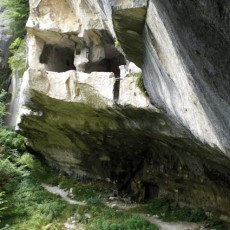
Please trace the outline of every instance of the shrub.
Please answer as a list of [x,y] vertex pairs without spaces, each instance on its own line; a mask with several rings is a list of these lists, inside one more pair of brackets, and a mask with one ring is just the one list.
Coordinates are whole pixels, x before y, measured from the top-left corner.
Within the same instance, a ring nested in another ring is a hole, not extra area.
[[143,79],[143,75],[141,73],[137,73],[134,75],[136,78],[136,84],[141,91],[146,94],[147,94],[144,84]]
[[16,149],[20,152],[21,152],[25,151],[24,140],[24,138],[20,135],[15,132],[2,127],[0,127],[0,146],[5,146],[7,148]]
[[7,114],[6,109],[7,104],[6,103],[6,98],[7,94],[3,89],[0,93],[0,126],[4,125],[3,124],[4,119]]
[[37,160],[35,160],[34,156],[29,153],[25,152],[27,153],[25,153],[20,157],[19,162],[20,164],[24,165],[30,170],[38,170],[41,166]]
[[7,203],[5,199],[5,193],[4,192],[0,192],[0,223],[1,221],[2,213],[7,209],[6,204]]

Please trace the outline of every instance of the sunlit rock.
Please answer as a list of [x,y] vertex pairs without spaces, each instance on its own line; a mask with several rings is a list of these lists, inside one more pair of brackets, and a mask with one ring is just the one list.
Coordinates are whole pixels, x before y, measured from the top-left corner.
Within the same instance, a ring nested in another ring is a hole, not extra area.
[[229,128],[229,51],[229,1],[217,4],[212,1],[164,1],[156,0],[142,1],[86,0],[46,1],[30,0],[31,12],[27,25],[28,29],[28,70],[24,73],[20,99],[21,108],[18,123],[18,129],[28,140],[28,145],[35,151],[43,156],[51,166],[66,173],[72,177],[84,180],[93,179],[109,179],[117,184],[119,191],[129,192],[132,197],[140,201],[165,196],[177,202],[230,215],[230,201],[228,195],[230,191]]

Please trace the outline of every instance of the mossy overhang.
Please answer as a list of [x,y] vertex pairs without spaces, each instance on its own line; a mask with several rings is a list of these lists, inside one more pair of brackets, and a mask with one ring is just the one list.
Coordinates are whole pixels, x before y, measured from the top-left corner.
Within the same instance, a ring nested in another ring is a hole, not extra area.
[[143,29],[144,29],[147,10],[146,6],[140,8],[135,8],[116,10],[113,11],[112,16],[114,27],[115,32],[120,45],[130,61],[134,62],[137,66],[141,67],[144,59],[145,47],[142,34],[143,34]]
[[[230,201],[225,194],[229,194],[230,188],[229,184],[230,178],[229,159],[220,152],[191,138],[183,138],[178,134],[187,130],[179,130],[176,124],[164,115],[141,109],[125,107],[95,107],[91,104],[61,101],[36,92],[32,91],[30,101],[25,105],[34,112],[23,116],[19,126],[22,134],[28,138],[27,142],[37,153],[41,153],[50,165],[74,177],[78,178],[83,173],[89,178],[110,178],[116,182],[120,191],[127,191],[138,200],[145,200],[145,191],[153,184],[159,187],[159,194],[166,194],[172,199],[199,207],[222,212],[229,214]],[[209,194],[209,198],[205,200],[205,194]],[[178,137],[173,136],[175,129]],[[199,195],[198,191],[202,191]]]

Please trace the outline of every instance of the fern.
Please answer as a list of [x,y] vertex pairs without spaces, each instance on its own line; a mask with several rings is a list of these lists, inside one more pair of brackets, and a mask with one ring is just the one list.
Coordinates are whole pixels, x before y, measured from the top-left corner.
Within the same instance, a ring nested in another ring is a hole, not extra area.
[[0,93],[0,126],[2,126],[4,119],[7,114],[6,110],[7,104],[5,103],[6,99],[6,96],[7,94],[3,89]]

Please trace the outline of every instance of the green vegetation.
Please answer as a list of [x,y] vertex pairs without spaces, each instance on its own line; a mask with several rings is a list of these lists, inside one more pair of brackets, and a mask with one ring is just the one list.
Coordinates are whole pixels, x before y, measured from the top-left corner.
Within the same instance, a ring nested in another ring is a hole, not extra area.
[[[102,203],[102,186],[99,190],[99,183],[83,183],[77,182],[53,171],[47,166],[42,163],[34,156],[28,153],[21,154],[14,152],[11,156],[3,150],[1,153],[1,160],[0,171],[1,175],[0,188],[6,195],[5,199],[8,201],[7,209],[1,209],[2,220],[0,227],[9,226],[8,229],[54,229],[62,229],[65,222],[67,222],[69,217],[73,217],[76,224],[83,224],[86,229],[94,230],[105,229],[123,230],[146,229],[153,230],[157,228],[140,217],[113,209],[108,207]],[[74,195],[79,198],[83,199],[87,201],[87,205],[83,206],[75,205],[70,205],[58,197],[49,193],[42,188],[41,182],[50,182],[54,184],[58,183],[66,190],[72,185],[76,189]],[[41,179],[46,177],[46,180]],[[101,196],[98,195],[100,192]]]
[[7,115],[6,108],[7,104],[6,106],[6,98],[7,94],[3,89],[0,93],[0,126],[4,125],[3,124],[3,121],[6,115]]
[[3,16],[9,18],[10,20],[10,29],[9,33],[14,35],[15,38],[24,38],[26,33],[25,25],[28,17],[29,11],[29,1],[27,0],[1,0],[1,1],[0,5],[6,7],[7,11],[5,12]]
[[[85,229],[94,230],[104,229],[121,230],[129,230],[140,229],[153,230],[157,229],[156,227],[140,217],[113,209],[108,207],[102,203],[105,196],[113,190],[112,186],[100,181],[92,183],[93,182],[83,183],[67,178],[66,176],[52,170],[37,158],[26,151],[23,137],[9,130],[2,125],[0,128],[0,217],[0,229],[23,230],[27,229],[36,230],[44,229],[48,230],[55,229],[59,230],[64,228],[64,224],[68,222],[70,217],[74,218],[76,229],[78,224],[84,225]],[[82,206],[69,204],[59,197],[51,194],[45,190],[41,185],[43,183],[57,185],[66,190],[73,189],[73,197],[77,199],[86,201],[86,205]],[[2,99],[0,104],[1,112],[0,119],[3,120],[5,113],[5,106],[4,101],[5,93],[2,93],[0,98]]]
[[116,49],[117,47],[117,50],[120,46],[120,44],[118,40],[116,39],[115,38],[114,45]]
[[0,192],[0,223],[1,221],[2,213],[8,208],[5,206],[7,202],[6,203],[5,197],[5,193],[4,192]]
[[206,227],[218,230],[226,230],[228,229],[219,219],[214,216],[207,216],[207,214],[201,209],[194,209],[187,207],[180,207],[179,205],[175,204],[168,199],[164,198],[159,198],[161,199],[155,199],[151,201],[148,205],[132,209],[132,211],[137,212],[141,212],[152,215],[156,215],[163,220],[171,222],[172,221],[198,222],[201,223]]
[[3,126],[3,120],[6,114],[5,110],[6,106],[5,101],[6,93],[2,92],[0,95],[0,119],[1,123],[0,128],[0,203],[0,228],[5,227],[8,229],[41,229],[42,226],[51,222],[58,216],[62,215],[63,210],[68,213],[69,208],[67,204],[59,198],[51,195],[42,188],[38,179],[34,176],[33,172],[43,170],[42,165],[31,155],[25,152],[24,139],[23,137],[13,131],[8,130],[7,128]]
[[25,39],[17,38],[11,43],[10,47],[10,51],[12,55],[8,60],[9,65],[13,75],[17,72],[19,76],[22,76],[25,71],[26,67],[26,44]]
[[140,73],[138,73],[134,75],[136,78],[136,84],[141,91],[146,94],[147,94],[147,92],[144,85],[143,79],[143,75]]
[[3,89],[5,89],[6,91],[7,85],[7,79],[9,75],[9,69],[7,68],[3,69],[0,69],[0,90]]
[[[10,48],[11,56],[8,61],[11,70],[13,75],[17,72],[20,76],[22,76],[26,66],[26,46],[25,41],[26,29],[25,27],[26,23],[29,13],[29,1],[27,0],[1,0],[1,1],[0,5],[6,8],[2,17],[8,18],[10,20],[9,31],[8,33],[12,35],[15,40],[11,43]],[[8,77],[8,73],[0,73],[0,78],[4,78],[6,74]]]
[[74,220],[76,223],[83,224],[86,230],[134,230],[138,229],[143,230],[157,230],[158,228],[154,225],[149,223],[144,219],[143,218],[136,215],[130,214],[126,212],[119,211],[115,209],[108,207],[100,202],[98,203],[93,204],[95,205],[78,206],[76,210],[77,215],[75,215]]
[[159,229],[155,226],[149,223],[141,217],[137,216],[130,216],[126,214],[125,216],[123,213],[123,216],[121,215],[120,214],[118,219],[114,218],[114,220],[112,222],[110,219],[110,221],[104,218],[98,218],[93,221],[90,226],[89,229],[96,230],[137,230],[135,229],[144,230],[155,230]]

